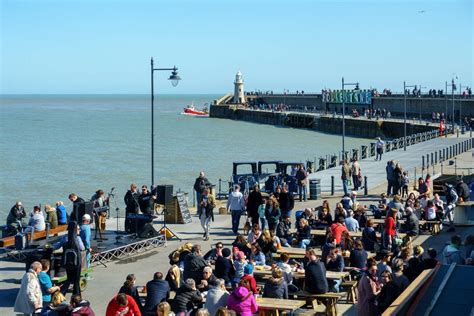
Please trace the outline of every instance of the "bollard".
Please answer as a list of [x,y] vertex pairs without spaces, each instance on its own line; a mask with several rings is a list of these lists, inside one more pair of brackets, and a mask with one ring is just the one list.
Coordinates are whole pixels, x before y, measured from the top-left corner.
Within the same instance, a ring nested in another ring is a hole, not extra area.
[[430,167],[429,154],[426,154],[426,164],[427,168],[426,169],[428,170],[429,165]]
[[455,163],[454,161],[455,167],[455,175],[457,175],[457,157],[454,157]]
[[438,162],[438,152],[435,152],[435,164],[439,163]]
[[425,156],[422,156],[422,170],[426,169],[425,168]]
[[443,164],[442,162],[440,166],[441,168],[441,174],[443,174]]
[[334,176],[331,176],[331,195],[333,196],[335,193],[334,180]]
[[412,183],[416,184],[417,182],[417,169],[415,166],[414,171],[414,182]]
[[431,152],[431,165],[434,165],[434,154],[435,153]]
[[191,190],[193,191],[193,207],[196,207],[196,194],[195,196],[196,192],[195,190]]
[[368,195],[368,185],[367,176],[364,176],[364,195]]

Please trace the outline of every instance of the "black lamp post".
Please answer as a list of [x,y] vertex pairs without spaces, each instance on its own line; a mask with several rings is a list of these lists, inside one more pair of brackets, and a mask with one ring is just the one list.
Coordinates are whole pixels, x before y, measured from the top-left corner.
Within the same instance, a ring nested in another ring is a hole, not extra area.
[[342,108],[343,112],[342,125],[342,160],[345,160],[346,157],[345,152],[345,90],[345,86],[355,86],[355,90],[359,90],[359,83],[345,83],[344,81],[344,77],[342,77]]
[[175,65],[173,68],[154,68],[153,56],[151,59],[151,187],[154,188],[154,71],[171,71],[171,76],[167,79],[170,80],[173,86],[176,87],[181,79],[177,72],[178,68],[177,69]]
[[404,102],[404,151],[406,151],[406,142],[407,132],[406,125],[407,111],[406,92],[406,88],[415,88],[415,90],[417,86],[415,85],[406,85],[406,82],[404,81]]

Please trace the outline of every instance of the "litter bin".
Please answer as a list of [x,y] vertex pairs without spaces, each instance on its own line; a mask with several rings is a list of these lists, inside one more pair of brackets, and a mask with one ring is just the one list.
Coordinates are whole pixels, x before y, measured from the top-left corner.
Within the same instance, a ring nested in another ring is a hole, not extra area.
[[309,196],[310,200],[318,200],[321,196],[321,188],[320,179],[311,179],[309,182]]

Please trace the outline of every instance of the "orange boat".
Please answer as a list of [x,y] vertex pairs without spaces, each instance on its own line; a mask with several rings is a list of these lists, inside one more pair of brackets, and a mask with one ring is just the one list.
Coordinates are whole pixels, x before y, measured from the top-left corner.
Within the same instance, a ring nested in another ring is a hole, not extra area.
[[182,115],[185,115],[199,117],[209,117],[209,114],[206,107],[205,108],[201,110],[197,110],[194,106],[195,105],[188,105],[187,107],[183,109]]

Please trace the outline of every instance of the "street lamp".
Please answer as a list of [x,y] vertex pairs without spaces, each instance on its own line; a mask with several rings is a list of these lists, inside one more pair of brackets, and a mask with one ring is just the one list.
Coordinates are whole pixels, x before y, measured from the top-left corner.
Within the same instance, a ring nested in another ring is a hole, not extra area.
[[344,161],[346,157],[345,152],[345,93],[345,89],[344,91],[345,86],[355,86],[355,89],[353,90],[359,90],[359,83],[345,83],[344,81],[344,77],[342,77],[342,106],[343,110],[342,131],[343,136],[342,139],[342,156]]
[[[456,86],[454,82],[454,77],[451,82],[451,86],[452,102],[452,132],[454,135],[454,126],[455,122],[454,113],[454,91],[456,90]],[[448,83],[446,80],[445,84],[446,94],[445,93],[446,107],[446,118],[445,122],[447,123],[448,122],[447,118],[448,104],[447,96],[448,88]],[[446,132],[446,136],[447,138],[447,134]]]
[[405,80],[403,84],[404,86],[403,90],[404,92],[404,151],[406,151],[406,142],[407,134],[406,123],[407,113],[406,94],[406,88],[415,88],[415,90],[417,86],[415,85],[406,85],[406,84]]
[[154,184],[154,71],[171,71],[171,75],[169,76],[168,80],[170,80],[173,87],[176,87],[181,79],[177,72],[178,68],[175,66],[172,68],[154,68],[153,56],[151,59],[151,116],[151,186],[153,190]]

